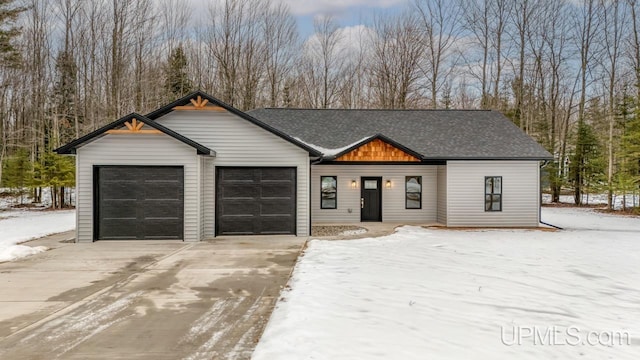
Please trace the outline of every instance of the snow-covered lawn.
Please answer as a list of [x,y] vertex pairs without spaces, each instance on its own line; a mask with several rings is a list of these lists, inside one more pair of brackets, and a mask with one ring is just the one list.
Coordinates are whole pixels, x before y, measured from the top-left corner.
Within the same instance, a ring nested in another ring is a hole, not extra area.
[[418,227],[402,227],[393,235],[380,238],[343,241],[313,240],[297,265],[291,281],[291,290],[283,294],[254,353],[253,359],[625,359],[640,359],[640,219],[596,213],[588,209],[560,208],[543,208],[543,221],[565,227],[565,231],[489,230],[466,231],[425,229]]
[[[640,198],[636,195],[634,200],[634,195],[630,194],[624,196],[616,194],[613,198],[613,202],[615,210],[621,210],[623,207],[623,200],[626,200],[626,206],[629,207],[637,206],[640,202]],[[608,201],[608,194],[582,194],[582,203],[590,205],[607,205]],[[575,204],[575,200],[573,195],[560,195],[559,202],[567,204]],[[542,202],[546,204],[551,203],[551,194],[542,194]]]
[[22,211],[12,210],[0,211],[0,262],[8,261],[42,252],[48,249],[41,246],[33,247],[17,244],[33,239],[52,234],[71,230],[75,228],[75,210],[58,211],[26,210]]

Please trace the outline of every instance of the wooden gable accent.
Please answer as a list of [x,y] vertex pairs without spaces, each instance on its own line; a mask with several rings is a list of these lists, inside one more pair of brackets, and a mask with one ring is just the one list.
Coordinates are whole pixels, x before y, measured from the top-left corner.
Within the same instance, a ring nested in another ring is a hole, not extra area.
[[138,119],[133,118],[130,122],[128,121],[124,123],[127,129],[113,129],[105,131],[108,134],[162,134],[161,130],[153,129],[141,129],[145,124],[141,121],[136,120]]
[[205,110],[222,111],[226,111],[225,109],[219,106],[216,106],[212,104],[208,104],[209,100],[208,99],[204,99],[200,96],[196,96],[198,97],[194,99],[190,99],[191,104],[182,106],[175,106],[172,110]]
[[380,139],[375,139],[337,158],[336,161],[378,161],[401,162],[418,162],[421,160],[416,157]]

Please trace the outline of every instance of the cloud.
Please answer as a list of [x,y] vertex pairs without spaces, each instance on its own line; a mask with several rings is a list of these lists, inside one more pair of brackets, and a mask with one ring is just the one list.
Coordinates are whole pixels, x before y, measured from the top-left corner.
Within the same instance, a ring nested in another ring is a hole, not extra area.
[[[348,59],[355,60],[360,52],[365,52],[370,48],[369,43],[375,34],[374,30],[364,25],[358,25],[338,28],[338,40],[336,46],[336,52],[342,57]],[[313,34],[305,41],[304,50],[307,56],[319,56],[320,52],[320,46],[319,39],[317,34]]]
[[332,14],[341,13],[348,9],[356,7],[373,8],[387,8],[402,4],[407,2],[407,0],[315,0],[311,1],[291,0],[282,0],[282,2],[288,5],[294,15]]

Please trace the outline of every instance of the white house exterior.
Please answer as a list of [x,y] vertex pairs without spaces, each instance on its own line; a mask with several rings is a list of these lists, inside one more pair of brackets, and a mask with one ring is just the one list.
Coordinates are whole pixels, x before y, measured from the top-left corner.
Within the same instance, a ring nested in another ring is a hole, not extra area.
[[[309,236],[311,223],[354,223],[366,221],[444,225],[454,227],[536,227],[539,222],[540,191],[539,170],[541,161],[552,156],[497,112],[372,112],[364,110],[314,110],[264,109],[244,113],[202,92],[196,92],[146,115],[131,114],[57,149],[59,154],[75,154],[77,171],[77,242],[125,239],[178,239],[196,241],[223,235],[280,234]],[[500,133],[486,137],[478,128]],[[452,117],[451,129],[441,118]]]

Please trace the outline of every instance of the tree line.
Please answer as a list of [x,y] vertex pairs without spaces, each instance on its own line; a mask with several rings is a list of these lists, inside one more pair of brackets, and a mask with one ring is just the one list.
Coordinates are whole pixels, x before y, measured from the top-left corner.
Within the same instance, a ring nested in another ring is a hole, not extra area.
[[499,110],[553,154],[555,159],[544,165],[547,186],[555,202],[563,191],[571,191],[578,205],[584,193],[608,192],[610,206],[616,194],[637,194],[640,177],[640,7],[636,0],[411,0],[402,11],[389,14],[371,13],[360,26],[343,27],[331,16],[316,16],[312,35],[303,37],[288,6],[276,0],[213,0],[206,11],[191,9],[186,1],[174,0],[0,0],[0,157],[2,186],[53,187],[60,206],[64,205],[64,187],[73,186],[73,162],[50,154],[54,148],[129,113],[150,111],[193,90],[199,88],[244,111],[259,107],[433,109],[474,108]]

